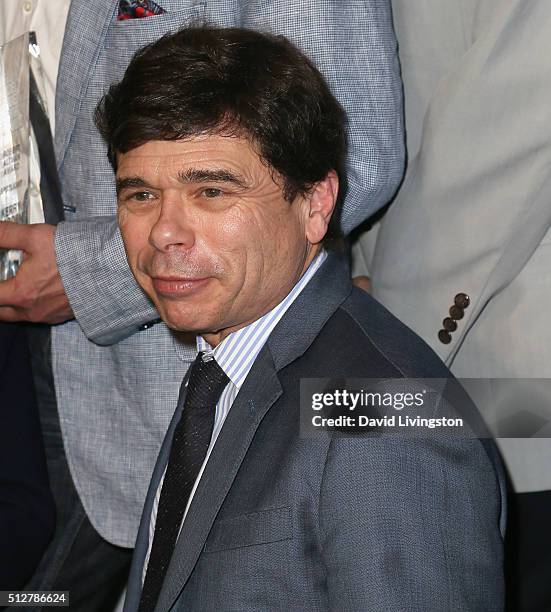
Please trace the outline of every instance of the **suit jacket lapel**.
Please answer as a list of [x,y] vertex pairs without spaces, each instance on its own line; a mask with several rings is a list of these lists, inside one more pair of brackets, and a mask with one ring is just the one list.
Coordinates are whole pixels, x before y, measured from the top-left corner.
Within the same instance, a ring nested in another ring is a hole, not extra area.
[[302,355],[309,347],[318,335],[322,328],[338,307],[348,296],[352,290],[348,261],[346,256],[329,253],[326,260],[294,302],[268,339],[268,344],[274,357],[277,372]]
[[[109,24],[113,19],[118,6],[116,1],[112,1],[112,8],[106,11],[106,0],[72,0],[69,11],[60,60],[59,73],[56,90],[56,127],[55,144],[58,168],[62,165],[65,154],[88,83],[91,71],[96,64],[99,53],[103,47]],[[86,31],[86,36],[81,35]]]
[[[175,428],[180,419],[186,392],[186,388],[183,384],[180,390],[177,407],[160,450],[150,483],[143,510],[137,537],[129,576],[124,608],[124,612],[132,612],[138,609],[141,593],[143,568],[149,544],[149,534],[151,515],[156,493],[167,465]],[[189,369],[184,378],[184,383],[189,377]]]
[[157,612],[170,610],[189,577],[195,565],[219,510],[229,490],[258,427],[265,414],[282,393],[282,390],[269,349],[264,347],[239,393],[226,419],[202,476],[189,509],[176,545],[156,609]]

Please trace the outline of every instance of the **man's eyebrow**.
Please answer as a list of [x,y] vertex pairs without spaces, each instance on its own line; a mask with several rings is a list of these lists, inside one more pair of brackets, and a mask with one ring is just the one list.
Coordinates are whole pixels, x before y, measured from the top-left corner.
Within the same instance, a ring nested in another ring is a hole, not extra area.
[[130,188],[141,187],[150,188],[151,186],[143,179],[139,177],[127,177],[123,178],[117,178],[116,183],[116,191],[118,195],[123,189]]
[[221,169],[188,169],[178,173],[179,180],[184,183],[190,183],[219,182],[225,182],[234,184],[242,188],[246,187],[245,181],[237,175],[227,170]]
[[[206,169],[189,169],[178,173],[179,180],[183,183],[202,183],[211,181],[216,182],[229,182],[243,188],[247,187],[245,181],[235,174],[227,170],[221,169],[216,169],[212,170]],[[136,176],[134,177],[117,178],[116,183],[116,191],[118,195],[123,190],[129,188],[153,188],[142,178]]]

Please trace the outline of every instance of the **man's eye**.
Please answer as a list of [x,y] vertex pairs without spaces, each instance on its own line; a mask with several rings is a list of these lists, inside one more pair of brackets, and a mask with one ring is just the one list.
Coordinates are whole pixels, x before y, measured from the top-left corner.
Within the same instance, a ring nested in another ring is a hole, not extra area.
[[206,188],[202,190],[202,194],[207,198],[216,198],[222,195],[222,191],[221,189],[213,188]]
[[141,202],[144,202],[149,200],[153,198],[153,195],[149,192],[144,191],[140,192],[136,192],[131,195],[131,199]]

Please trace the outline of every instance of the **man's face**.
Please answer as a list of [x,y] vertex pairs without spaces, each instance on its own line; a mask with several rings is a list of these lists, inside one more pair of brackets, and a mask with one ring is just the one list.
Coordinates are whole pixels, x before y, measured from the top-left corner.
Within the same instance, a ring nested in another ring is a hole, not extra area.
[[179,141],[152,141],[118,156],[118,217],[129,263],[135,278],[154,303],[164,321],[173,329],[202,334],[214,346],[227,335],[259,318],[283,299],[318,252],[331,211],[321,210],[336,193],[336,177],[327,178],[313,193],[321,193],[324,204],[320,206],[316,195],[298,196],[292,204],[284,199],[281,183],[243,137],[202,136]]

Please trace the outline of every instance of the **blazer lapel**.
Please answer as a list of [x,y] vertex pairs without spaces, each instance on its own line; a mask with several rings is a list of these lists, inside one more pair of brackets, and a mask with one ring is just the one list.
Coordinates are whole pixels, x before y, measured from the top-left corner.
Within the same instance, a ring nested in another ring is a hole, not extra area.
[[106,10],[106,0],[72,0],[68,16],[62,48],[56,92],[56,127],[55,144],[58,170],[61,168],[67,148],[86,89],[92,69],[104,44],[109,25],[113,18],[118,5],[116,1],[111,2],[112,8]]
[[349,266],[346,256],[330,253],[326,260],[290,307],[285,315],[274,329],[268,340],[268,344],[274,359],[276,370],[280,370],[303,354],[311,345],[327,321],[335,312],[341,303],[348,297],[352,290]]
[[[143,510],[131,564],[124,607],[124,612],[133,612],[138,609],[139,605],[142,587],[142,576],[145,559],[149,546],[149,531],[152,510],[157,491],[168,462],[174,431],[181,415],[186,391],[186,387],[182,384],[178,398],[177,407],[160,450],[150,483]],[[190,371],[188,370],[184,378],[184,383],[189,377]]]
[[169,611],[189,578],[207,538],[217,514],[230,488],[260,423],[266,413],[282,393],[282,390],[269,349],[265,346],[259,355],[252,369],[231,408],[211,454],[194,496],[175,547],[158,603],[155,612]]

